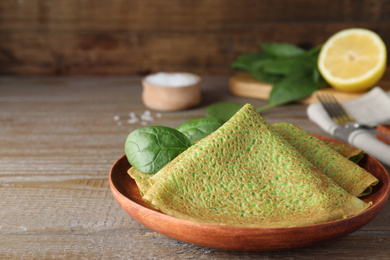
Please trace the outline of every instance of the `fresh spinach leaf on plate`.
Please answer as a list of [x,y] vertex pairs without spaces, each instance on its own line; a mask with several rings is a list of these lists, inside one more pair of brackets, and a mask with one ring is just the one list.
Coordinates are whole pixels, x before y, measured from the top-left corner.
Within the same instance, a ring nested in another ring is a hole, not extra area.
[[128,136],[125,143],[125,154],[130,164],[136,169],[141,172],[151,174],[157,173],[160,169],[193,144],[183,133],[175,129],[163,126],[150,126],[133,130]]
[[209,117],[213,118],[217,118],[223,121],[224,122],[228,121],[239,109],[241,109],[243,105],[239,104],[235,102],[226,101],[224,102],[218,102],[211,105],[206,109],[206,116]]
[[207,136],[219,128],[224,122],[217,118],[212,117],[208,118],[200,118],[192,120],[189,121],[177,127],[176,129],[183,133],[191,142],[194,142],[199,140]]

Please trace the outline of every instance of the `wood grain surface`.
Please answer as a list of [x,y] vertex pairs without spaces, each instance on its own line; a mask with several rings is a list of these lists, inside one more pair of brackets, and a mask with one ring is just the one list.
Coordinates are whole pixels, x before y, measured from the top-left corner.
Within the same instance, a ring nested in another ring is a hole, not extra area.
[[[390,254],[390,206],[388,202],[381,213],[371,222],[359,230],[339,240],[316,246],[296,250],[256,253],[219,250],[185,243],[166,237],[146,228],[134,220],[118,205],[109,189],[108,174],[113,163],[124,154],[124,141],[130,131],[146,125],[162,125],[175,127],[189,120],[204,116],[206,107],[216,101],[236,101],[242,103],[250,102],[255,106],[263,105],[266,101],[233,96],[228,89],[228,76],[202,76],[202,104],[192,109],[179,112],[161,112],[149,110],[141,102],[141,77],[21,77],[1,76],[0,81],[0,259],[248,259],[252,258],[265,259],[387,259]],[[312,133],[327,136],[323,131],[307,119],[305,104],[293,104],[268,110],[262,115],[270,123],[285,121],[293,123]]]
[[149,0],[134,0],[130,1],[118,0],[58,0],[54,1],[40,0],[0,0],[0,74],[11,74],[34,75],[38,74],[59,75],[111,74],[132,75],[164,70],[174,71],[178,70],[199,73],[230,73],[230,63],[241,53],[257,50],[260,43],[269,42],[288,42],[307,48],[319,45],[340,29],[355,27],[362,27],[373,30],[381,36],[386,44],[390,47],[390,0],[341,0],[337,1],[319,0],[314,1],[310,0],[247,0],[243,1],[231,0],[198,1],[178,0],[163,1]]

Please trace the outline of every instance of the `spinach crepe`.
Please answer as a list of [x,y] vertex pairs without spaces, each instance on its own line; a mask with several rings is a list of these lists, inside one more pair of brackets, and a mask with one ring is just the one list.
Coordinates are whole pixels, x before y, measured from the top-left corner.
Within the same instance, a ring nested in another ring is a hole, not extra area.
[[355,163],[357,163],[362,159],[364,155],[364,151],[353,146],[342,143],[338,143],[327,141],[322,141],[339,153],[350,160]]
[[[377,179],[365,170],[355,165],[363,156],[363,152],[362,150],[349,145],[327,141],[320,141],[327,145],[325,149],[322,143],[319,148],[315,148],[317,154],[320,159],[326,155],[322,153],[329,150],[328,146],[338,153],[355,164],[346,163],[348,167],[342,164],[341,170],[336,167],[340,163],[330,164],[330,168],[325,165],[330,172],[334,167],[337,173],[326,174],[337,182],[338,177],[332,178],[332,175],[345,174],[351,174],[350,169],[355,169],[354,172],[358,171],[358,175],[364,176],[362,178],[358,178],[358,182],[353,186],[361,186],[360,190],[366,187],[364,191],[358,195],[359,191],[350,193],[359,196],[364,196],[370,194],[372,190],[372,186],[376,185],[378,181]],[[135,180],[140,192],[141,196],[143,196],[151,186],[152,181],[150,179],[153,175],[140,172],[133,167],[128,170],[128,174]],[[285,132],[284,136],[289,143],[292,144],[291,140],[291,134],[287,128],[282,131],[279,127],[279,132]],[[298,128],[295,130],[303,131],[297,127],[289,124],[293,129]],[[308,150],[309,156],[314,156],[309,148]],[[343,159],[338,158],[338,162],[344,162]],[[302,146],[306,149],[313,146]],[[315,165],[323,170],[320,164]],[[332,158],[339,156],[332,154]],[[306,143],[303,139],[301,143],[305,144]],[[299,146],[294,148],[299,150]],[[353,181],[350,177],[348,180]],[[278,127],[275,128],[278,132]],[[345,189],[347,188],[340,185]],[[277,123],[278,125],[283,123]],[[370,174],[370,177],[366,176]]]
[[147,191],[150,187],[151,186],[149,180],[152,175],[150,174],[143,173],[137,170],[133,167],[131,167],[128,171],[128,173],[135,181],[140,192],[141,196],[144,196]]
[[272,125],[274,130],[284,138],[297,150],[318,168],[322,170],[326,175],[334,180],[338,185],[351,194],[356,196],[365,195],[372,190],[370,188],[378,183],[378,179],[367,171],[343,156],[332,148],[317,138],[298,127],[292,124],[286,123],[276,123]]
[[286,227],[310,225],[345,218],[359,213],[371,206],[345,191],[309,161],[282,137],[273,131],[270,125],[254,110],[253,106],[247,104],[219,129],[189,148],[164,167],[157,173],[148,179],[150,186],[143,197],[145,201],[168,215],[199,222],[224,225],[252,227]]

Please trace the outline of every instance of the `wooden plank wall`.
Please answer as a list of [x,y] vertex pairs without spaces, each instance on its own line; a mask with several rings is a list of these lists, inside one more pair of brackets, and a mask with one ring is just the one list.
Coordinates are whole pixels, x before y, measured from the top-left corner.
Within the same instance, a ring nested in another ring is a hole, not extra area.
[[390,46],[390,1],[385,0],[212,0],[0,0],[0,74],[5,75],[142,75],[151,72],[177,70],[211,74],[230,73],[230,65],[236,56],[244,52],[256,50],[260,42],[288,42],[308,47],[322,43],[331,35],[341,29],[352,27],[364,27],[375,31],[381,35],[387,45]]

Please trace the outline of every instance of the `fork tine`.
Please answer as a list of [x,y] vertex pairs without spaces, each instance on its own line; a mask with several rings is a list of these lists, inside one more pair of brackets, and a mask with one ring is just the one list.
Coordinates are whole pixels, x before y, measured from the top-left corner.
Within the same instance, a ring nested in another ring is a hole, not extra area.
[[320,102],[323,106],[324,108],[335,122],[341,125],[343,125],[349,122],[353,122],[354,120],[345,110],[333,95],[329,94],[323,94],[319,95],[318,93],[317,97]]
[[336,102],[335,104],[335,99],[330,95],[324,94],[322,98],[323,105],[328,107],[328,111],[332,118],[334,120],[339,124],[344,125],[346,120],[346,119],[343,115],[342,110],[340,110],[339,105],[338,107]]
[[335,108],[338,112],[341,118],[343,118],[344,122],[344,124],[349,122],[353,122],[355,121],[354,119],[344,108],[337,100],[334,96],[329,94],[329,98],[332,102],[333,103]]
[[320,102],[325,110],[326,110],[329,115],[336,123],[340,124],[337,113],[325,94],[319,95],[318,93],[317,98]]
[[337,118],[339,123],[343,125],[348,122],[348,120],[345,116],[345,115],[335,99],[334,99],[332,95],[328,95],[327,97],[328,101],[332,107],[335,112]]

